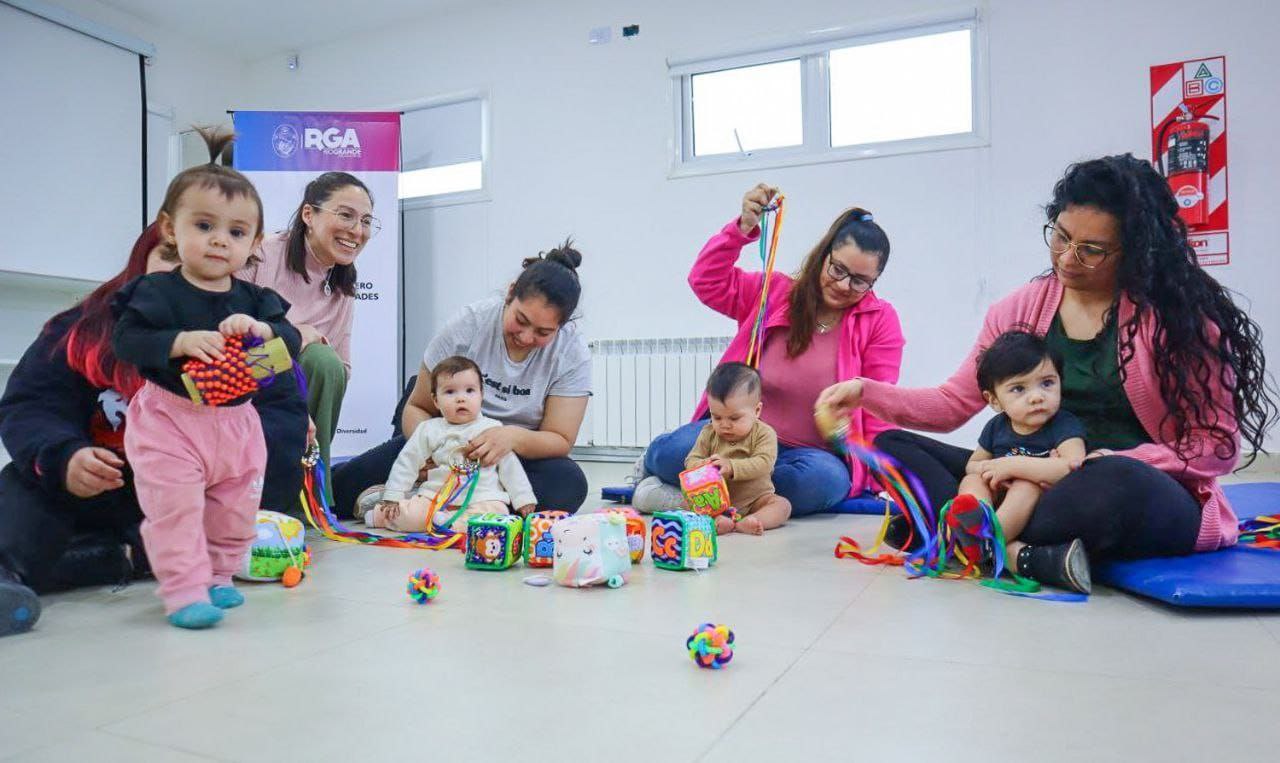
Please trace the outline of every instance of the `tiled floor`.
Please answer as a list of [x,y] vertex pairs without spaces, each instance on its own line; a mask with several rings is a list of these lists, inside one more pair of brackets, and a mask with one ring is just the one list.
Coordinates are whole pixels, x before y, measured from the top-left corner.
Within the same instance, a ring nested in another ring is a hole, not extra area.
[[[44,618],[34,634],[0,640],[0,758],[7,760],[410,760],[544,760],[552,757],[607,761],[956,759],[1005,760],[1275,760],[1273,719],[1280,716],[1280,615],[1183,613],[1104,589],[1085,604],[1047,603],[1003,596],[967,583],[904,580],[901,572],[835,560],[830,553],[839,534],[871,535],[878,519],[828,516],[795,522],[762,538],[725,537],[719,565],[705,573],[660,572],[645,561],[625,588],[578,590],[526,587],[523,567],[496,574],[463,570],[461,555],[315,543],[316,563],[300,588],[243,584],[249,603],[212,632],[183,632],[165,625],[149,584],[121,591],[87,590],[47,598]],[[737,658],[723,671],[697,671],[682,649],[689,630],[707,619],[731,625],[738,637]],[[437,602],[419,608],[402,592],[407,574],[425,563],[443,577]],[[619,467],[591,469],[593,483],[618,482]]]

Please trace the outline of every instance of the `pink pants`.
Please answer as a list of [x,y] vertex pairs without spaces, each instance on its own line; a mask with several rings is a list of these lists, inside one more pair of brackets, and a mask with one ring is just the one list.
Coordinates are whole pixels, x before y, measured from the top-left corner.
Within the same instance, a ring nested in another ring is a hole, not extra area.
[[230,585],[232,574],[239,570],[255,535],[255,514],[259,504],[266,461],[266,447],[258,413],[250,403],[225,408],[197,405],[148,381],[130,402],[125,437],[126,454],[132,468],[138,500],[145,517],[140,528],[151,565],[167,615],[195,602],[209,602],[208,588],[213,585]]

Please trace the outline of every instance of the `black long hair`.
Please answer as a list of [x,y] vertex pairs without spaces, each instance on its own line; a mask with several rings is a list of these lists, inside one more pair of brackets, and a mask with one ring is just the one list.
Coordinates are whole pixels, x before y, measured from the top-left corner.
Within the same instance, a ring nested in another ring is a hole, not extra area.
[[[290,220],[286,245],[286,264],[288,269],[300,275],[306,283],[311,283],[306,268],[306,248],[305,241],[307,226],[302,216],[303,207],[310,206],[314,209],[325,205],[335,192],[345,187],[354,186],[364,191],[372,203],[372,196],[369,190],[359,178],[344,172],[332,171],[321,174],[307,184],[302,200]],[[354,263],[349,265],[335,264],[329,278],[331,288],[349,297],[355,297],[356,269]]]
[[573,318],[579,302],[581,293],[581,284],[577,271],[582,261],[582,255],[574,246],[571,238],[567,238],[562,244],[537,256],[524,259],[522,263],[522,271],[510,288],[506,300],[507,305],[514,299],[524,299],[534,296],[540,296],[550,305],[554,306],[560,314],[559,324],[563,326]]
[[[1126,153],[1073,164],[1054,187],[1052,200],[1045,208],[1050,223],[1068,206],[1089,206],[1114,215],[1120,226],[1123,254],[1117,270],[1119,286],[1136,306],[1135,316],[1118,328],[1121,377],[1125,377],[1125,364],[1134,356],[1134,340],[1141,322],[1149,312],[1154,316],[1154,359],[1160,382],[1160,395],[1169,412],[1160,429],[1171,423],[1175,450],[1185,462],[1198,455],[1189,435],[1194,427],[1207,429],[1215,454],[1224,459],[1236,456],[1233,423],[1252,450],[1245,467],[1263,450],[1264,437],[1278,416],[1274,381],[1266,371],[1261,328],[1232,300],[1231,293],[1199,266],[1177,204],[1164,178],[1147,162]],[[1210,394],[1215,384],[1231,391],[1231,411]],[[1106,320],[1117,320],[1117,304]]]

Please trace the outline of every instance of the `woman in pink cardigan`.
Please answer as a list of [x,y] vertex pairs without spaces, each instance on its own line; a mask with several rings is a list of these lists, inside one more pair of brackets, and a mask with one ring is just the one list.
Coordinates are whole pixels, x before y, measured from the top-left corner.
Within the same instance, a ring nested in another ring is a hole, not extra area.
[[[1268,389],[1259,327],[1234,303],[1226,290],[1198,266],[1176,203],[1163,178],[1147,163],[1127,154],[1073,164],[1055,186],[1044,229],[1052,270],[991,306],[977,341],[956,374],[937,388],[906,389],[863,377],[826,389],[819,401],[846,412],[859,407],[903,427],[936,432],[954,431],[985,406],[975,378],[975,358],[1000,332],[1028,326],[1065,355],[1061,406],[1085,422],[1089,456],[1045,491],[1020,540],[1026,544],[1017,554],[1019,573],[1051,582],[1067,543],[1079,537],[1093,560],[1187,554],[1233,545],[1238,523],[1216,479],[1236,465],[1242,437],[1256,452],[1277,411]],[[879,436],[874,443],[919,476],[935,507],[954,496],[971,451],[897,429]]]
[[[812,409],[820,392],[838,379],[864,377],[892,384],[898,380],[904,340],[896,310],[871,290],[887,264],[890,248],[888,237],[866,209],[852,208],[842,213],[808,255],[795,277],[773,273],[760,362],[763,383],[761,419],[777,431],[779,445],[773,480],[777,493],[792,502],[793,517],[823,511],[866,488],[866,474],[858,463],[851,467],[832,452],[814,424]],[[740,214],[707,242],[694,263],[687,281],[702,303],[737,322],[739,329],[720,362],[745,360],[764,275],[735,267],[743,248],[759,239],[759,218],[777,190],[761,183],[744,195]],[[674,485],[708,413],[705,394],[691,423],[655,439],[644,457],[644,468],[651,476],[639,483],[633,503],[641,510],[652,511],[679,501],[679,492],[661,487]],[[884,422],[862,411],[852,418],[858,434],[871,439],[889,427]]]

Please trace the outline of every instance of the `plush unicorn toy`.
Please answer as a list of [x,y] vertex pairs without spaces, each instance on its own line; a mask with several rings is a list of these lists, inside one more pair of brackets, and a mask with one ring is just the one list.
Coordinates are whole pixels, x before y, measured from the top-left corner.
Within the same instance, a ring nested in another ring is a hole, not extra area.
[[554,557],[553,578],[558,584],[570,587],[582,587],[604,584],[614,589],[625,584],[631,571],[631,562],[624,516],[615,511],[575,516],[557,522],[552,528],[554,543]]

